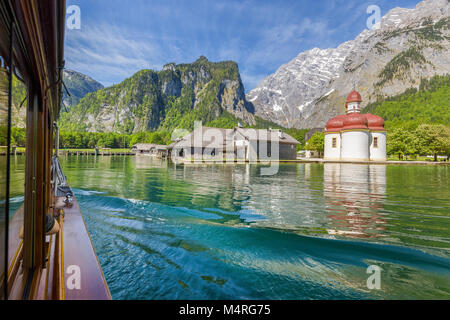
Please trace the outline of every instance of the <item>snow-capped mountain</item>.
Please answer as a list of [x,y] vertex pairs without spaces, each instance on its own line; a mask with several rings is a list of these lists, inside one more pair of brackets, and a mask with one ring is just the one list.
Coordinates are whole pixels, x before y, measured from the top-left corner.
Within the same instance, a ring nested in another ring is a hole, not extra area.
[[258,86],[247,95],[247,99],[254,104],[256,115],[275,122],[286,127],[306,128],[323,127],[328,119],[344,112],[344,103],[346,95],[355,87],[362,94],[365,105],[380,98],[401,93],[411,87],[418,87],[422,78],[428,78],[437,74],[450,74],[450,0],[425,0],[417,5],[415,9],[394,8],[382,18],[379,28],[364,31],[354,40],[346,42],[335,48],[323,50],[316,48],[302,53],[290,62],[282,66],[272,75],[263,80]]

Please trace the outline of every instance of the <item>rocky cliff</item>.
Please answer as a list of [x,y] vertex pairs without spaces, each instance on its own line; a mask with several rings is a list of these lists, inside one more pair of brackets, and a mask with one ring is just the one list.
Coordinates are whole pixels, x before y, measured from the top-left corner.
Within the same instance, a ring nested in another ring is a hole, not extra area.
[[66,91],[63,89],[63,100],[66,106],[70,107],[78,104],[81,99],[87,94],[104,88],[104,86],[98,82],[91,78],[85,75],[72,70],[66,69],[63,73],[64,82],[68,89],[70,93],[70,97],[68,96]]
[[231,61],[215,63],[208,61],[205,57],[201,57],[192,64],[167,64],[161,71],[143,70],[117,85],[94,92],[81,99],[79,104],[72,108],[70,112],[61,116],[61,127],[66,130],[77,131],[133,133],[149,130],[181,128],[192,128],[195,120],[201,120],[206,123],[224,116],[239,118],[245,123],[254,124],[253,105],[247,102],[237,64]]
[[317,48],[300,54],[293,60],[282,66],[272,75],[263,80],[259,85],[247,95],[247,99],[254,104],[256,115],[286,127],[304,128],[323,127],[328,119],[344,112],[344,103],[346,95],[355,87],[363,95],[364,105],[394,95],[399,94],[412,87],[418,88],[422,79],[450,73],[450,0],[427,0],[418,4],[415,9],[395,8],[383,17],[379,29],[365,30],[356,39],[342,44],[338,48],[322,50]]

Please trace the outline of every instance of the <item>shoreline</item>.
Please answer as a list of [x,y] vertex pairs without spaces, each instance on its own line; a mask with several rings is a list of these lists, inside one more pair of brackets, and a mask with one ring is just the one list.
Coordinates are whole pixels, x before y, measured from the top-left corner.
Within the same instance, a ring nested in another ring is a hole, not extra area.
[[[203,160],[197,161],[193,160],[185,161],[179,161],[178,164],[244,164],[248,163],[253,164],[286,163],[308,163],[323,164],[327,163],[346,164],[357,164],[380,165],[420,165],[443,166],[450,166],[450,162],[440,161],[436,162],[430,161],[400,161],[396,160],[376,161],[356,161],[334,160],[327,160],[316,158],[310,159],[283,160],[273,161],[263,161],[263,160],[252,162],[240,160],[229,160],[225,159],[219,160]],[[97,155],[95,153],[87,152],[62,152],[60,156],[130,156],[143,157],[130,152],[101,152]],[[25,153],[19,152],[10,154],[13,156],[18,155],[25,155]],[[7,155],[4,153],[0,153],[0,157]],[[153,158],[150,155],[145,157]]]
[[395,160],[387,161],[389,160],[383,161],[356,161],[334,160],[314,159],[311,159],[307,160],[296,160],[297,162],[302,163],[340,163],[365,164],[384,165],[388,164],[411,165],[450,165],[450,162],[440,161],[436,162],[428,161],[403,161]]
[[272,163],[290,163],[299,164],[303,163],[308,164],[308,163],[323,164],[327,163],[346,164],[355,164],[378,165],[421,165],[444,166],[450,166],[450,162],[446,162],[416,161],[353,161],[335,160],[313,159],[303,159],[289,160],[267,161],[259,161],[253,162],[238,160],[228,160],[225,159],[221,160],[201,160],[197,161],[193,160],[187,161],[181,161],[177,164],[191,165],[190,164],[245,164],[259,164],[268,165]]

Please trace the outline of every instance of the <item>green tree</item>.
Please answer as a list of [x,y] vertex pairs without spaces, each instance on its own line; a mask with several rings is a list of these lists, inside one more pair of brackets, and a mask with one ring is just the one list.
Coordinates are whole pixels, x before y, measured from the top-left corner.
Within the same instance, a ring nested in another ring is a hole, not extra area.
[[386,122],[386,127],[389,131],[394,128],[406,127],[413,131],[421,124],[441,124],[448,125],[450,122],[450,74],[443,76],[436,76],[429,79],[422,79],[419,90],[411,88],[399,95],[382,99],[376,102],[369,104],[364,110],[365,113],[372,113],[382,117]]
[[403,156],[413,155],[418,153],[418,145],[417,140],[413,132],[409,131],[402,127],[388,131],[387,138],[387,154],[392,155],[398,155],[400,161]]
[[305,147],[305,136],[308,131],[311,131],[308,129],[298,129],[293,128],[289,129],[284,129],[286,133],[290,135],[298,141],[301,143],[298,145],[297,146],[297,151],[303,150]]
[[98,140],[96,135],[95,134],[91,134],[91,136],[90,134],[87,140],[88,141],[87,143],[87,147],[92,149],[96,147],[97,146],[97,142]]
[[130,141],[130,145],[132,146],[137,144],[138,143],[146,143],[149,138],[149,133],[147,132],[140,132],[134,135],[133,135]]
[[97,142],[97,147],[104,148],[106,145],[105,141],[102,139],[104,138],[100,138]]
[[60,146],[63,148],[70,148],[74,146],[75,144],[75,138],[73,133],[69,132],[61,132],[60,135]]
[[22,128],[11,128],[12,141],[12,145],[21,146],[21,147],[25,147],[26,143],[26,130]]
[[438,155],[449,155],[450,151],[450,128],[443,125],[437,125],[423,124],[418,127],[415,133],[420,153],[426,154],[430,154],[434,156],[434,161],[438,160]]
[[319,153],[319,157],[320,156],[323,154],[324,150],[324,136],[325,136],[323,132],[317,132],[313,134],[313,135],[306,143],[305,149],[307,150],[320,152]]
[[80,149],[84,147],[85,144],[84,143],[83,134],[81,133],[74,133],[74,140],[73,147],[76,148]]

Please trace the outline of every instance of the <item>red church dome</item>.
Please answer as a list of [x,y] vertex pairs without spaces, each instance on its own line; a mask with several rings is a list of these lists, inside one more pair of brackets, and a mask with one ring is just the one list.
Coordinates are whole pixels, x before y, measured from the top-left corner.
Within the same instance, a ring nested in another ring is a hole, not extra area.
[[362,98],[360,94],[355,90],[348,95],[346,102],[347,104],[353,102],[362,102]]
[[326,131],[330,132],[334,132],[339,131],[343,128],[344,122],[343,124],[343,120],[345,117],[344,115],[340,115],[336,117],[329,120],[326,125]]
[[358,113],[353,113],[345,116],[345,118],[343,122],[344,126],[343,128],[344,130],[353,129],[367,129],[368,127],[368,122],[367,118],[363,115]]
[[369,129],[374,130],[384,130],[384,119],[378,116],[371,114],[365,114],[364,116],[366,117],[368,121],[368,125]]

